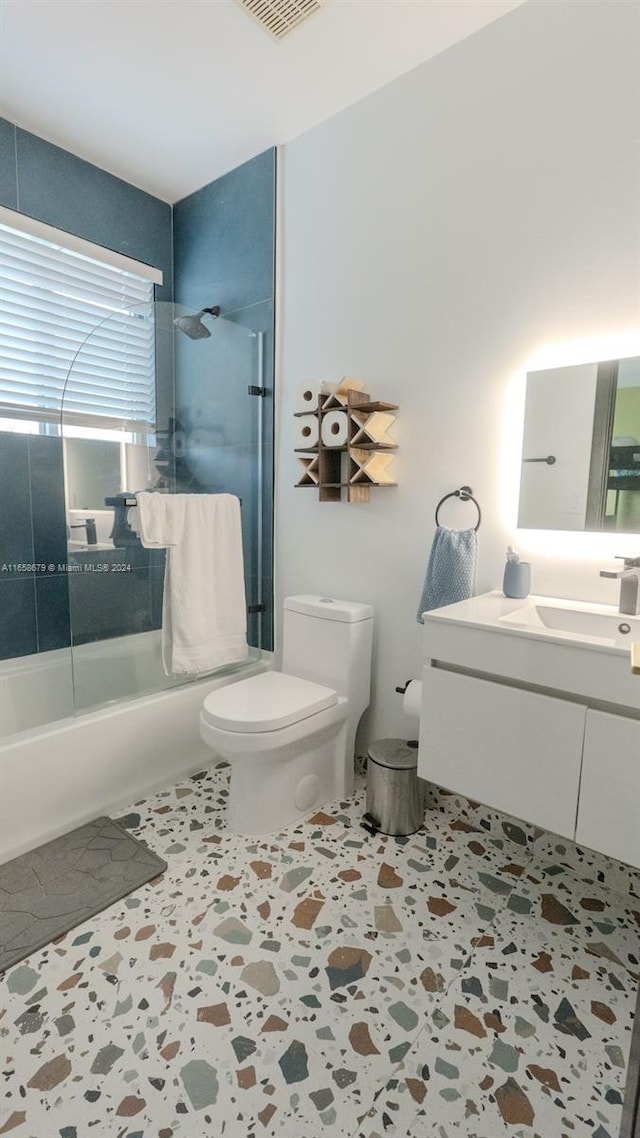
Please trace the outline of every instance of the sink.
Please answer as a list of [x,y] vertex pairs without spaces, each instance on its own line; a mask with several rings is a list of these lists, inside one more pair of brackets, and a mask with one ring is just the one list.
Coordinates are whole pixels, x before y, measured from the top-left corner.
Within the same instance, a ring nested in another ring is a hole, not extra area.
[[570,636],[584,638],[588,640],[597,639],[622,648],[629,648],[632,641],[640,640],[640,616],[630,616],[621,614],[615,610],[610,610],[609,606],[581,605],[576,601],[570,605],[542,603],[538,600],[517,611],[503,615],[498,618],[501,623],[515,625],[533,630],[537,629],[566,634]]
[[533,596],[523,599],[505,598],[501,592],[495,591],[423,614],[425,654],[431,661],[485,675],[505,677],[509,681],[579,696],[595,706],[607,704],[632,708],[636,717],[640,711],[640,679],[631,673],[631,644],[640,641],[640,617],[619,614],[617,607],[543,596]]
[[513,599],[495,591],[424,614],[424,639],[418,773],[424,779],[635,866],[640,866],[640,830],[637,823],[640,792],[640,676],[632,674],[630,646],[640,642],[640,617],[620,614],[616,607],[543,596]]

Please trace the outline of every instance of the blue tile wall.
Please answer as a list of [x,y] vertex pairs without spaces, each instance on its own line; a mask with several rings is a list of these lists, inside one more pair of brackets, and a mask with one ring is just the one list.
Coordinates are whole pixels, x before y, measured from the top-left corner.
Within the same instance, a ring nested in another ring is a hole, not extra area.
[[176,302],[195,308],[219,304],[225,315],[252,304],[273,298],[274,282],[275,150],[271,149],[254,158],[174,205],[174,285]]
[[[69,645],[70,635],[66,572],[62,567],[66,561],[66,536],[62,468],[62,449],[60,439],[6,432],[0,432],[0,582],[0,660]],[[46,598],[51,598],[50,610],[45,607]],[[42,570],[33,568],[37,565],[47,566]],[[16,583],[22,587],[16,589],[10,587]],[[21,565],[29,568],[12,568]]]
[[171,206],[121,179],[18,127],[16,133],[18,208],[20,212],[160,269],[165,273],[163,287],[158,292],[158,300],[172,300],[172,213]]
[[[173,299],[172,206],[0,117],[0,204],[158,268],[163,271],[164,283],[155,293],[160,301]],[[53,574],[23,574],[15,570],[0,572],[0,658],[4,659],[68,645],[70,640],[68,586],[66,575],[57,571],[67,560],[61,441],[47,437],[1,433],[0,442],[0,564],[39,563],[56,565]],[[152,621],[157,622],[159,584],[155,583]]]
[[[218,303],[227,317],[255,331],[265,331],[265,384],[269,395],[262,401],[265,469],[263,501],[256,500],[256,408],[246,404],[246,426],[225,416],[228,437],[224,453],[218,451],[219,440],[205,439],[204,467],[215,469],[246,501],[242,523],[246,530],[248,599],[271,603],[273,486],[273,315],[275,248],[275,149],[263,153],[172,207],[94,165],[0,118],[0,204],[162,269],[165,281],[156,299],[176,301],[194,309]],[[56,570],[67,559],[60,443],[50,438],[14,436],[0,447],[0,483],[5,489],[0,524],[0,559],[9,564],[36,561],[57,566],[52,576],[20,578],[15,570],[0,575],[0,659],[69,644],[68,590],[66,576]],[[151,604],[147,619],[154,628],[161,617],[162,565],[150,572]],[[256,579],[257,551],[254,538],[259,509],[263,515],[263,582]],[[271,610],[263,619],[262,646],[271,647]],[[172,410],[164,399],[161,416],[164,424]],[[92,639],[92,630],[86,627],[82,638]],[[11,619],[3,619],[10,607]]]
[[[77,645],[160,628],[161,618],[163,571],[149,566],[149,551],[139,546],[96,552],[89,550],[72,553],[71,560],[77,571],[70,571],[68,580],[73,644]],[[96,566],[105,565],[116,566],[123,563],[131,565],[130,572],[100,571]]]
[[70,646],[70,620],[68,580],[66,574],[48,575],[37,575],[35,580],[37,635],[38,652],[43,652]]
[[3,431],[0,435],[0,551],[0,585],[9,578],[24,577],[24,571],[13,567],[17,565],[33,563],[34,555],[29,476],[28,436]]
[[31,654],[37,651],[36,611],[35,602],[35,584],[32,574],[19,579],[0,581],[0,610],[1,616],[0,659],[9,659]]
[[[198,341],[178,352],[176,378],[177,400],[186,423],[194,427],[203,415],[211,419],[198,466],[211,483],[205,488],[236,493],[244,499],[242,512],[247,602],[267,604],[260,637],[257,618],[249,618],[249,643],[272,649],[273,503],[273,383],[275,236],[275,150],[269,150],[174,205],[174,292],[176,303],[194,311],[219,303],[224,317],[253,331],[265,332],[263,382],[268,394],[262,401],[264,483],[261,503],[257,499],[257,397],[246,396],[247,382],[258,384],[254,350],[251,376],[245,376],[246,355],[240,344],[234,374],[222,374],[224,362],[219,360],[207,380],[197,378],[198,367],[205,368],[206,341]],[[258,552],[256,546],[259,510],[262,523],[262,580],[257,579]],[[225,388],[210,385],[236,384],[232,399],[225,398]],[[198,349],[202,363],[195,362]],[[228,361],[233,368],[231,352]]]
[[16,129],[13,124],[4,119],[0,118],[0,205],[13,209],[17,209],[17,182],[16,159]]
[[63,572],[67,557],[67,546],[63,472],[62,441],[57,438],[42,436],[28,436],[30,486],[31,492],[31,512],[33,531],[34,562],[47,565],[47,574]]

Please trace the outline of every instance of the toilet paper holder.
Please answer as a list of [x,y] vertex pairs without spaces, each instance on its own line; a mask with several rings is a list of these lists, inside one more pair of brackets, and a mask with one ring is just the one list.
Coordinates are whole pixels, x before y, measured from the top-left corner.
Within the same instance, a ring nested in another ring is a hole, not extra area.
[[[395,687],[395,691],[399,694],[404,695],[409,685],[413,681],[413,677],[408,678],[403,685],[399,685]],[[419,744],[419,739],[412,740],[407,740],[407,746],[408,746],[414,749],[418,748]]]
[[389,433],[399,405],[373,399],[364,390],[364,382],[344,377],[334,391],[323,383],[313,407],[313,390],[307,389],[303,394],[303,409],[294,412],[295,418],[307,423],[308,435],[304,427],[298,427],[296,451],[302,471],[296,487],[316,487],[320,502],[341,502],[345,491],[347,502],[361,504],[369,502],[372,487],[392,487],[396,485],[391,467],[397,444]]

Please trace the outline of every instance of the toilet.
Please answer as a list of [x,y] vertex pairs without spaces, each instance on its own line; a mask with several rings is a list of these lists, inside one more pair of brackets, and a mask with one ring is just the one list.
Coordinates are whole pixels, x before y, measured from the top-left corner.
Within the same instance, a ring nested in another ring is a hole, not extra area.
[[372,606],[326,597],[305,595],[288,597],[284,602],[284,621],[282,671],[268,671],[215,690],[205,698],[200,717],[200,737],[231,765],[227,823],[232,833],[255,835],[278,831],[329,801],[350,796],[353,791],[355,734],[361,716],[369,704],[373,617]]

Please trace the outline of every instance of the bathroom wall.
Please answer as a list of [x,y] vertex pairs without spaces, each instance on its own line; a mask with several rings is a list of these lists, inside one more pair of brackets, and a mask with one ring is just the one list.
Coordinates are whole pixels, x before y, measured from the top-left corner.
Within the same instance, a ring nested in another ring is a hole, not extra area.
[[[623,542],[608,535],[515,532],[525,372],[527,365],[560,364],[612,357],[640,326],[640,129],[639,6],[632,3],[531,1],[284,147],[281,164],[281,380],[278,419],[276,534],[279,599],[290,592],[320,592],[373,603],[376,611],[374,702],[361,738],[415,734],[417,724],[403,714],[394,687],[421,667],[421,628],[414,620],[439,497],[468,482],[484,508],[480,539],[480,590],[500,587],[505,546],[512,540],[532,559],[534,587],[538,592],[614,602],[616,585],[598,578],[598,568],[615,554],[640,549],[640,535]],[[373,397],[398,402],[396,488],[373,489],[369,505],[320,504],[314,489],[295,489],[294,414],[303,387],[347,375],[362,378]],[[473,524],[473,507],[454,501],[439,520],[454,527]],[[574,344],[559,356],[555,346]]]
[[165,282],[155,295],[158,300],[172,300],[172,255],[171,206],[100,168],[5,120],[0,118],[0,204],[162,270]]
[[[66,562],[66,538],[62,473],[62,446],[59,438],[0,432],[0,578],[0,660],[63,647],[69,644],[69,604],[66,574],[57,570]],[[34,574],[19,567],[35,563],[53,567]]]
[[[267,151],[171,207],[141,190],[0,118],[0,204],[162,269],[165,283],[155,291],[158,300],[173,300],[174,282],[173,250],[175,221],[175,300],[192,310],[219,303],[225,317],[252,331],[264,333],[264,384],[269,394],[261,402],[264,476],[260,495],[257,477],[258,398],[230,391],[226,374],[221,387],[226,425],[236,425],[219,465],[231,474],[235,491],[243,498],[248,601],[267,605],[265,615],[250,617],[250,640],[268,648],[272,642],[273,482],[273,361],[275,150]],[[20,615],[11,634],[0,632],[0,659],[69,644],[69,612],[66,575],[56,569],[66,561],[66,548],[61,455],[59,443],[47,448],[48,477],[39,479],[37,502],[29,478],[29,448],[46,445],[4,433],[0,437],[0,468],[24,469],[25,479],[16,491],[16,501],[6,499],[0,509],[0,531],[13,537],[0,543],[0,562],[9,564],[7,549],[20,546],[22,563],[33,563],[34,534],[27,505],[30,501],[48,517],[49,545],[39,548],[40,559],[57,567],[44,581],[28,573],[0,572],[0,607],[9,586]],[[86,581],[74,580],[74,631],[82,641],[103,635],[105,607],[97,594],[92,602]],[[173,410],[173,390],[159,392],[159,415],[163,421]],[[177,374],[176,397],[189,410],[189,384]],[[123,620],[130,609],[140,615],[136,598],[120,597]],[[251,429],[245,439],[242,428],[249,420]],[[12,466],[15,450],[21,455],[17,466]]]
[[[164,283],[156,292],[159,300],[172,300],[172,207],[101,169],[0,118],[0,204],[163,270]],[[0,436],[0,480],[4,488],[0,512],[0,564],[41,562],[55,565],[55,571],[37,575],[7,570],[0,573],[0,611],[9,614],[0,629],[0,659],[66,646],[69,642],[69,606],[66,573],[57,569],[66,563],[66,537],[60,440],[4,433]],[[82,636],[92,638],[89,627]]]
[[[207,429],[217,442],[207,461],[213,480],[211,488],[236,493],[241,497],[248,604],[265,603],[265,614],[249,618],[249,642],[267,649],[272,648],[273,474],[273,397],[275,210],[275,149],[266,151],[174,205],[175,301],[193,312],[219,304],[223,317],[255,332],[264,333],[264,374],[265,398],[247,395],[248,383],[258,384],[257,346],[238,336],[237,355],[232,336],[225,336],[227,352],[223,361],[212,359],[211,376],[196,380],[197,359],[204,358],[209,341],[197,342],[176,358],[176,404],[187,431]],[[259,418],[261,414],[263,478],[262,490],[258,482]],[[249,348],[253,374],[244,375],[243,361]]]

